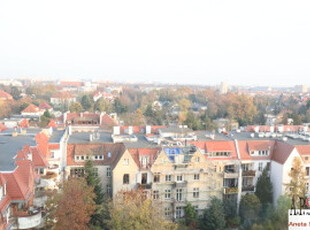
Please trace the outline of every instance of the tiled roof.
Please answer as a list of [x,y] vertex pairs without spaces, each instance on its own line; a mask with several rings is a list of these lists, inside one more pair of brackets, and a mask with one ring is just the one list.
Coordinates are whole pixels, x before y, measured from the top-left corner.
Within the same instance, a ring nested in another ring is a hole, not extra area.
[[294,148],[294,146],[288,144],[283,142],[278,142],[280,141],[276,142],[274,149],[275,149],[273,153],[272,160],[277,162],[281,164],[284,164],[293,150]]
[[59,92],[53,95],[52,98],[60,98],[62,99],[75,98],[75,97],[72,93],[64,91],[63,92]]
[[34,168],[35,167],[43,168],[47,168],[48,166],[48,164],[46,158],[43,157],[41,152],[40,151],[37,147],[33,147],[32,149],[31,147],[32,159]]
[[49,150],[59,149],[60,148],[60,144],[52,144],[50,142],[48,146]]
[[27,119],[23,119],[19,125],[19,127],[24,128],[28,128],[29,127],[29,123]]
[[38,133],[35,137],[36,143],[37,141],[37,147],[43,155],[43,157],[48,158],[50,153],[48,149],[48,137],[42,132],[40,133]]
[[13,99],[12,95],[11,95],[8,93],[2,90],[0,90],[0,98],[6,98],[4,99],[9,100]]
[[38,107],[33,104],[31,104],[23,110],[22,113],[36,113],[40,111],[39,107]]
[[104,126],[106,128],[110,128],[114,126],[118,125],[118,124],[112,117],[107,114],[104,114],[101,119],[101,123],[100,125]]
[[0,123],[0,132],[1,132],[7,129],[7,128],[4,124]]
[[149,156],[149,161],[150,159],[149,165],[151,166],[153,164],[161,150],[161,148],[157,148],[159,149],[128,149],[128,150],[135,162],[136,162],[137,166],[141,167],[139,158],[141,157],[139,156]]
[[298,145],[300,146],[296,146],[296,148],[300,155],[310,155],[310,145]]
[[52,128],[58,127],[58,123],[57,125],[55,120],[50,120],[49,125],[48,123],[47,127],[54,127]]
[[60,85],[67,86],[81,87],[83,84],[83,82],[75,81],[60,81]]
[[[276,141],[264,140],[254,140],[252,141],[238,141],[240,156],[241,160],[269,160],[272,158],[275,142]],[[249,151],[258,151],[261,150],[269,150],[270,154],[267,156],[251,156]]]
[[52,108],[48,103],[44,102],[42,102],[41,104],[40,102],[39,108],[42,109],[46,110],[47,108],[47,110]]
[[[104,160],[98,160],[94,161],[94,164],[100,164],[98,165],[105,164],[113,164],[118,157],[118,156],[123,154],[125,150],[125,146],[121,143],[117,143],[113,144],[68,144],[67,149],[67,165],[84,165],[85,162],[75,161],[74,157],[77,155],[104,155]],[[109,152],[111,153],[111,157],[107,157]]]

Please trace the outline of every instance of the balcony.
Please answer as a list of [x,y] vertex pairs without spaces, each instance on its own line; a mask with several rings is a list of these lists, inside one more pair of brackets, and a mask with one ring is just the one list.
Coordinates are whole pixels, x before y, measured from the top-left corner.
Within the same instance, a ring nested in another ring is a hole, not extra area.
[[255,187],[253,186],[255,185],[246,185],[248,186],[243,186],[242,188],[242,192],[254,192]]
[[152,183],[146,184],[142,184],[138,183],[138,187],[141,189],[147,190],[148,189],[152,189]]
[[234,194],[238,193],[238,187],[226,187],[228,188],[224,188],[224,194]]
[[224,174],[224,178],[229,179],[234,178],[238,178],[238,176],[239,176],[237,171],[233,171],[225,170]]
[[16,223],[13,227],[12,229],[29,229],[34,228],[40,225],[42,220],[42,212],[38,209],[34,209],[33,211],[25,212],[20,212],[16,213],[15,222]]
[[179,182],[174,182],[174,184],[173,184],[175,188],[180,188],[188,186],[187,185],[187,181],[177,181]]
[[242,176],[247,177],[255,177],[256,173],[256,171],[254,170],[246,170],[248,171],[243,171],[242,174]]

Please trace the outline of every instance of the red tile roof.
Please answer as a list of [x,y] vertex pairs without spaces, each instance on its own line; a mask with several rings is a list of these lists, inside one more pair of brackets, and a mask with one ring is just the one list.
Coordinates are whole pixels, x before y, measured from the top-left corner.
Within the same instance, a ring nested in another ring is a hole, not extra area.
[[112,117],[107,114],[104,114],[102,117],[100,123],[101,121],[100,125],[101,125],[105,128],[112,128],[114,126],[118,125],[118,122],[113,119]]
[[52,144],[50,142],[48,146],[49,150],[59,149],[60,148],[60,144],[56,143],[58,144]]
[[46,109],[48,110],[53,108],[48,104],[49,103],[43,102],[41,104],[40,102],[39,108],[43,110],[47,110]]
[[29,123],[27,119],[23,119],[19,125],[19,127],[24,128],[28,128],[29,127]]
[[63,92],[59,92],[53,95],[52,98],[60,98],[62,99],[75,98],[75,97],[72,93],[64,91]]
[[83,82],[75,81],[60,81],[60,85],[66,86],[70,86],[79,87],[83,86]]
[[272,159],[272,160],[277,162],[281,164],[284,164],[293,150],[294,148],[295,147],[286,143],[281,142],[277,141],[275,145],[273,154]]
[[12,95],[11,95],[8,93],[2,90],[0,90],[0,99],[11,100],[13,99]]
[[22,113],[36,113],[40,111],[39,107],[38,107],[33,104],[31,104],[23,110]]
[[1,132],[7,129],[7,128],[4,124],[0,123],[0,132]]
[[153,164],[161,150],[161,148],[155,149],[149,149],[143,148],[145,149],[128,149],[129,152],[136,163],[138,167],[141,167],[140,162],[140,156],[149,156],[149,161],[150,159],[149,166],[151,166]]
[[33,166],[36,168],[46,168],[48,167],[48,163],[45,157],[43,157],[42,153],[40,151],[37,147],[33,147],[35,148],[31,148],[32,158]]
[[310,145],[300,145],[296,146],[296,148],[300,155],[310,155]]
[[[238,141],[239,151],[241,160],[269,160],[272,158],[275,142],[276,141],[264,140],[251,140],[249,141]],[[254,151],[265,150],[269,150],[270,152],[271,153],[267,156],[254,156],[250,155],[250,151]]]
[[43,157],[48,158],[50,154],[49,150],[48,149],[48,137],[42,132],[40,133],[38,133],[35,137],[35,139],[37,143],[37,147],[40,151],[42,153]]

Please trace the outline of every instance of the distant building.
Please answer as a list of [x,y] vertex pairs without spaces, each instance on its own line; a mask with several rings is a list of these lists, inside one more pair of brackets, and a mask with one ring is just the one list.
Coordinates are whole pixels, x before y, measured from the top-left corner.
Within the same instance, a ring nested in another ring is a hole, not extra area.
[[26,116],[34,117],[38,117],[42,116],[45,110],[42,110],[38,107],[33,104],[30,104],[29,106],[24,109],[21,113],[21,115]]
[[8,93],[2,90],[0,90],[0,100],[3,101],[9,100],[13,100],[12,94],[11,96],[9,93]]
[[220,93],[223,94],[227,94],[228,92],[228,86],[227,82],[221,82],[220,87]]
[[308,86],[306,85],[296,85],[295,87],[295,91],[301,93],[307,93],[308,91]]
[[51,103],[56,106],[68,106],[75,102],[76,102],[76,98],[72,93],[68,92],[59,92],[57,93],[51,97]]

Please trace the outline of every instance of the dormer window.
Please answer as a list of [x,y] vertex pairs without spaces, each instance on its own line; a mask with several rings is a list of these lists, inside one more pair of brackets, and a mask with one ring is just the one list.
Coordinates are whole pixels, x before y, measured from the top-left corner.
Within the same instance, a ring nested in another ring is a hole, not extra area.
[[104,159],[103,155],[99,155],[99,160],[103,160]]
[[111,158],[111,152],[108,152],[108,158]]

